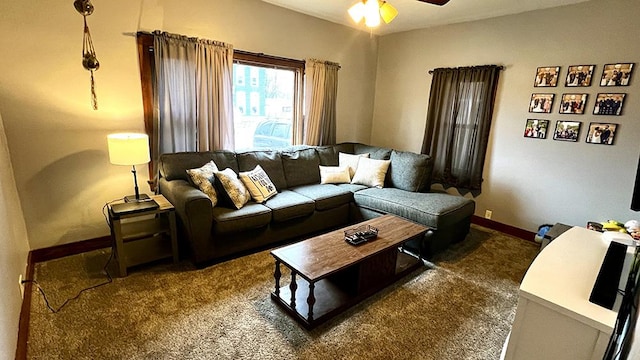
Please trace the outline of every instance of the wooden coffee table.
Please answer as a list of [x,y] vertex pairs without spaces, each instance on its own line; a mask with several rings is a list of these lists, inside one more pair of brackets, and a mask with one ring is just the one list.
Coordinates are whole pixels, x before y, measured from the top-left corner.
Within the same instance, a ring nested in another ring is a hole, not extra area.
[[[275,288],[270,297],[309,330],[392,283],[410,271],[424,264],[421,258],[402,251],[402,245],[408,241],[424,235],[428,228],[422,225],[391,215],[383,216],[321,235],[270,251],[275,260]],[[378,236],[375,240],[356,246],[346,243],[344,239],[344,231],[364,224],[368,224],[378,229]],[[281,263],[291,270],[291,279],[288,286],[280,286],[281,275]]]

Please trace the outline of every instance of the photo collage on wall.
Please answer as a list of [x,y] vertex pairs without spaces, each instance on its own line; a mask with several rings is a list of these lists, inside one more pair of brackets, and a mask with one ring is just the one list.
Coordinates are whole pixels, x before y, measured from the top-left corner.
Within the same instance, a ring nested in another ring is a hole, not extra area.
[[[593,115],[604,116],[621,116],[626,94],[616,91],[608,92],[602,90],[596,94],[592,105],[588,104],[590,94],[579,90],[581,88],[590,87],[592,83],[599,82],[599,87],[619,87],[628,86],[632,78],[634,63],[604,64],[600,79],[594,71],[597,65],[568,65],[564,86],[573,89],[559,94],[543,91],[532,93],[529,105],[529,113],[549,114],[553,112],[554,102],[558,94],[558,113],[564,115],[582,115],[590,111]],[[554,140],[572,142],[578,142],[583,122],[576,119],[567,119],[557,120],[553,128],[548,119],[530,118],[525,121],[524,137],[540,139],[546,139],[550,129]],[[613,145],[619,124],[602,119],[602,121],[592,121],[586,130],[585,143],[596,144]],[[555,88],[561,81],[561,66],[546,66],[537,68],[534,80],[534,88]]]

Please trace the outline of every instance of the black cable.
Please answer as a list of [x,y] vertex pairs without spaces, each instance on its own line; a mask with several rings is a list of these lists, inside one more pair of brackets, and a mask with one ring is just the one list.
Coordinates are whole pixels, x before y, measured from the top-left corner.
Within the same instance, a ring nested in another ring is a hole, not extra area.
[[42,296],[45,302],[48,309],[53,313],[59,312],[63,308],[71,301],[76,299],[80,297],[83,292],[103,286],[108,284],[112,282],[113,280],[107,269],[108,266],[111,261],[113,256],[113,252],[112,251],[109,257],[102,270],[106,273],[107,279],[105,282],[85,288],[79,291],[74,297],[66,299],[59,307],[55,309],[51,306],[42,286],[35,280],[23,280],[22,283],[27,283],[29,282],[35,284]]
[[[56,313],[60,311],[71,301],[79,298],[82,293],[86,291],[90,290],[112,283],[113,280],[111,276],[108,271],[108,267],[113,257],[113,251],[111,251],[110,255],[107,261],[103,267],[103,271],[104,271],[107,277],[106,281],[102,283],[85,288],[79,291],[74,297],[66,299],[56,310],[51,306],[42,286],[35,280],[22,280],[22,283],[33,283],[37,287],[43,298],[47,307],[52,313]],[[118,199],[107,202],[102,209],[103,215],[108,226],[110,226],[110,222],[106,213],[107,206],[123,199]]]

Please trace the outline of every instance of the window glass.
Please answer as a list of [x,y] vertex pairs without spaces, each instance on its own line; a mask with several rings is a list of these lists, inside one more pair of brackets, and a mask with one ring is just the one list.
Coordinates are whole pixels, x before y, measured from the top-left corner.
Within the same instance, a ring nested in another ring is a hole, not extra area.
[[[234,63],[234,115],[234,125],[236,150],[243,150],[257,148],[276,148],[290,146],[293,142],[294,108],[296,108],[295,100],[296,82],[296,70],[276,68],[252,64],[244,64]],[[250,79],[248,83],[244,81],[239,81],[239,77],[243,77],[248,75]]]

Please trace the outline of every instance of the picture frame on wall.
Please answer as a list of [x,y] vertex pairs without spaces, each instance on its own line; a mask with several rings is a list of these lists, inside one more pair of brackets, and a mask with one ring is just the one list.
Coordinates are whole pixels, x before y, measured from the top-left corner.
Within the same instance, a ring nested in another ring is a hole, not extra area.
[[527,119],[525,124],[524,137],[530,138],[545,139],[547,134],[549,124],[549,120],[537,119]]
[[632,75],[633,71],[634,63],[618,63],[614,64],[608,64],[604,65],[604,66],[600,82],[600,86],[604,86],[608,87],[613,86],[628,86],[631,80]]
[[549,93],[532,93],[529,109],[529,112],[534,113],[551,113],[555,94]]
[[572,65],[568,67],[568,71],[565,84],[566,87],[587,87],[591,85],[591,82],[595,65]]
[[622,113],[623,104],[624,104],[625,93],[598,93],[596,99],[593,112],[594,115],[609,115],[620,116]]
[[548,66],[544,67],[538,67],[536,71],[536,76],[534,82],[534,87],[556,87],[557,85],[560,70],[560,66]]
[[591,122],[589,126],[589,130],[587,134],[586,141],[587,143],[596,144],[609,145],[613,145],[615,136],[618,128],[618,124],[613,123],[609,123]]
[[567,93],[562,95],[560,108],[559,109],[559,113],[564,114],[584,114],[584,110],[586,105],[588,94],[584,93]]
[[554,140],[574,142],[578,141],[579,134],[581,126],[581,122],[577,121],[571,121],[557,120],[556,125],[553,137]]

